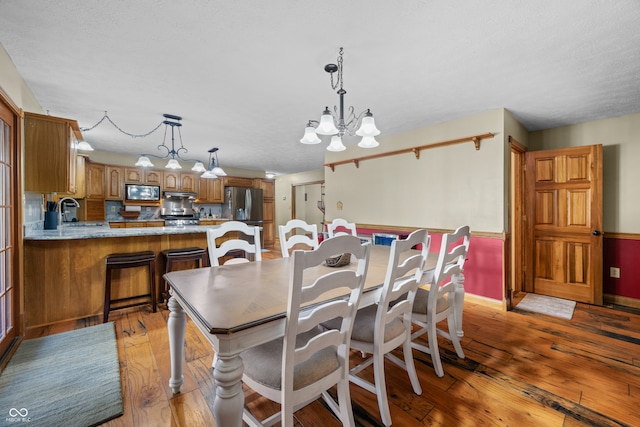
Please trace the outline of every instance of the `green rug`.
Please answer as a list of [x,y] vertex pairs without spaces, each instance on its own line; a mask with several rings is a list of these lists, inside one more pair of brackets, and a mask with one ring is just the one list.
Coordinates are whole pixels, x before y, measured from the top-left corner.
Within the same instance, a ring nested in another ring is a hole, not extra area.
[[23,341],[0,376],[0,426],[72,426],[85,427],[97,425],[123,414],[123,408],[119,363],[114,323],[103,324],[40,338]]

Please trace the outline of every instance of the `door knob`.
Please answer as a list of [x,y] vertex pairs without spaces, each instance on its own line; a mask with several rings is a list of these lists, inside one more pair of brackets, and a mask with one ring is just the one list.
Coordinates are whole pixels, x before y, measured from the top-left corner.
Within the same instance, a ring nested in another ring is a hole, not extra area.
[[597,236],[599,236],[601,234],[600,231],[596,230],[593,230],[592,233],[592,235]]

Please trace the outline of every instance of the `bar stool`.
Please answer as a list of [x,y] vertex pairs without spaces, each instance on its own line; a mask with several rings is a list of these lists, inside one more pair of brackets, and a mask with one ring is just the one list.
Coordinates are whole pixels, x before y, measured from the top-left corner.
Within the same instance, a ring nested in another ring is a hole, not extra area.
[[[155,253],[152,251],[141,251],[143,252],[120,253],[111,254],[106,257],[106,279],[103,322],[107,323],[111,303],[133,299],[148,295],[151,297],[152,311],[156,313],[157,305],[155,278]],[[133,268],[136,267],[148,267],[149,271],[149,279],[150,293],[111,301],[111,287],[112,271],[116,269]],[[118,309],[125,308],[145,303],[147,302],[131,304],[117,307]]]
[[[205,267],[208,266],[208,257],[207,250],[197,247],[189,247],[191,248],[175,249],[168,249],[161,252],[162,255],[165,261],[165,266],[164,273],[172,272],[174,263],[195,261],[195,268]],[[168,282],[164,279],[164,290],[159,297],[161,302],[168,298],[169,287]]]

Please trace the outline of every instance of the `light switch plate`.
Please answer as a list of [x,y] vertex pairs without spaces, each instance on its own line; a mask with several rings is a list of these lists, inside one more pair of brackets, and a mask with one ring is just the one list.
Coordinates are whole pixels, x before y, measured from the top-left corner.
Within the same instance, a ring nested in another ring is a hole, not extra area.
[[610,267],[610,277],[615,278],[620,278],[620,268],[614,267]]

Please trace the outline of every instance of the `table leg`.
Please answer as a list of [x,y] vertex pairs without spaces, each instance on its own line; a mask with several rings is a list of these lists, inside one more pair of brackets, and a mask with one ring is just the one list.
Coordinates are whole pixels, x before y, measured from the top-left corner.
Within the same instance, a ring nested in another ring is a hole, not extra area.
[[454,303],[455,305],[454,309],[455,313],[456,333],[458,337],[463,337],[464,335],[462,326],[463,320],[464,296],[465,292],[464,287],[464,274],[459,274],[454,277],[455,285],[455,299]]
[[183,372],[183,364],[184,346],[186,326],[186,313],[174,297],[170,297],[167,304],[170,312],[167,324],[169,337],[171,365],[171,377],[169,381],[169,385],[174,394],[178,394],[184,381]]
[[244,408],[244,395],[242,387],[243,362],[239,354],[227,355],[218,354],[213,375],[216,388],[216,398],[214,402],[213,409],[214,416],[217,424],[221,426],[238,427],[242,427],[242,416]]

